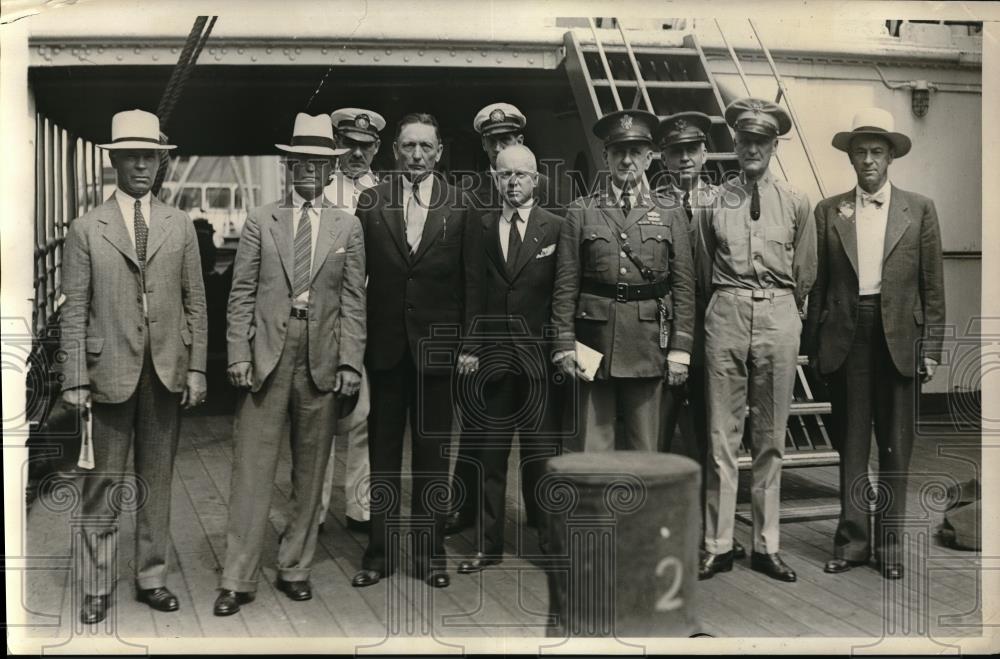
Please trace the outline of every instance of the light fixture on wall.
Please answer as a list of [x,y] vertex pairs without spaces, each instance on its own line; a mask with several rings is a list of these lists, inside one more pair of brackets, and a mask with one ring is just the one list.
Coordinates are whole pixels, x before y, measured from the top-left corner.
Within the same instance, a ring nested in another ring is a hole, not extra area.
[[914,115],[918,118],[923,118],[928,113],[930,102],[930,92],[939,90],[937,85],[926,80],[913,80],[905,82],[893,83],[887,80],[880,68],[876,65],[872,63],[872,67],[876,70],[885,86],[890,89],[898,89],[907,88],[911,90],[911,109]]

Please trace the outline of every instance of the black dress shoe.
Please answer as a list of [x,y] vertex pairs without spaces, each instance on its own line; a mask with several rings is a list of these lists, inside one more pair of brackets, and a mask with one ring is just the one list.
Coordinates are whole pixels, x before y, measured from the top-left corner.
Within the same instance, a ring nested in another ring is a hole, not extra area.
[[475,520],[469,515],[463,514],[460,512],[455,512],[448,515],[445,526],[445,534],[450,536],[457,534],[472,526]]
[[276,586],[278,590],[286,594],[288,598],[294,601],[305,601],[312,599],[312,593],[310,584],[307,580],[297,581],[287,581],[280,578],[276,582]]
[[146,604],[156,610],[166,612],[176,611],[179,607],[178,601],[175,595],[165,587],[150,589],[143,589],[137,590],[136,600]]
[[433,571],[425,578],[425,582],[433,588],[444,588],[450,586],[450,578],[446,572],[442,571]]
[[224,589],[221,589],[213,607],[213,612],[215,616],[227,616],[232,615],[240,611],[241,605],[251,603],[255,598],[255,593],[251,592],[242,592]]
[[387,576],[376,570],[363,569],[356,573],[351,582],[352,587],[365,587],[375,585],[385,576]]
[[824,572],[831,574],[837,574],[849,571],[852,567],[856,567],[866,565],[868,561],[855,561],[842,558],[834,558],[827,561],[824,566]]
[[471,560],[465,560],[461,561],[457,571],[461,574],[469,574],[479,572],[488,567],[502,563],[502,558],[495,555],[489,555],[481,553],[477,553],[476,557]]
[[735,539],[733,541],[733,558],[737,560],[741,560],[746,558],[747,554],[745,547]]
[[110,605],[110,596],[106,595],[97,595],[99,596],[86,595],[83,602],[80,613],[80,619],[83,624],[95,624],[104,620]]
[[709,552],[703,552],[699,562],[698,575],[699,580],[709,579],[717,573],[731,571],[733,566],[733,550],[720,554],[713,554]]
[[794,582],[798,579],[793,569],[786,565],[777,553],[767,554],[754,551],[751,557],[751,569],[761,572],[774,579],[787,582]]
[[363,533],[369,533],[371,524],[369,520],[357,520],[348,516],[346,518],[346,526],[348,530]]
[[899,563],[885,563],[880,565],[880,571],[883,577],[883,578],[891,580],[901,579],[903,576],[903,565]]

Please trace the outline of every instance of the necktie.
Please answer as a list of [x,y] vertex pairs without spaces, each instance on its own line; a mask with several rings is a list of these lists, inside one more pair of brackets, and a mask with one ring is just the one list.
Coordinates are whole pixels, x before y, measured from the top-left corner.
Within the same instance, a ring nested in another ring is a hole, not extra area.
[[517,261],[519,251],[522,244],[522,240],[518,226],[519,219],[519,215],[515,212],[510,221],[510,231],[509,236],[506,262],[509,274],[512,271]]
[[407,242],[410,247],[411,254],[415,252],[421,237],[423,227],[419,225],[418,220],[421,204],[419,197],[419,185],[415,181],[412,186],[412,195],[407,205],[406,214],[406,232]]
[[690,192],[685,190],[683,197],[682,203],[688,219],[690,222],[693,218],[693,213],[690,201]]
[[136,200],[134,204],[134,232],[135,248],[141,271],[144,273],[146,265],[146,259],[148,236],[148,227],[142,215],[141,204],[140,200]]
[[874,204],[877,209],[881,207],[885,202],[884,194],[881,190],[879,193],[872,194],[862,191],[861,196],[862,207],[868,205],[869,203]]
[[758,183],[754,181],[752,188],[750,211],[751,220],[757,221],[760,217],[760,199]]
[[307,201],[303,204],[300,218],[294,241],[294,273],[293,296],[297,297],[308,290],[311,270],[311,259],[312,223],[309,211],[311,203]]
[[628,216],[632,208],[631,196],[628,190],[624,190],[622,194],[622,198],[621,203],[624,214]]

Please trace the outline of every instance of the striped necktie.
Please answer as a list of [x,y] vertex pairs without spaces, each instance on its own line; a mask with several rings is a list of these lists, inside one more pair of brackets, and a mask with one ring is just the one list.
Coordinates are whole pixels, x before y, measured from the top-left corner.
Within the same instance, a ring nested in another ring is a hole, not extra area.
[[310,214],[311,202],[306,201],[303,205],[294,241],[294,273],[293,296],[297,297],[308,290],[311,270],[312,228],[312,222]]
[[141,202],[137,199],[134,204],[134,236],[136,253],[141,270],[144,274],[146,263],[148,236],[148,227],[144,219],[141,208]]

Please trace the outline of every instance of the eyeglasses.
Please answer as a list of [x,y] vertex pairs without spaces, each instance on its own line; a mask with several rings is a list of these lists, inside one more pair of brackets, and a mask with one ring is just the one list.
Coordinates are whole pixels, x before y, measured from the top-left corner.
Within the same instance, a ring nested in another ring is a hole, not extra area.
[[517,170],[498,170],[496,173],[497,177],[502,180],[508,180],[515,177],[519,179],[532,179],[538,174],[534,172]]

